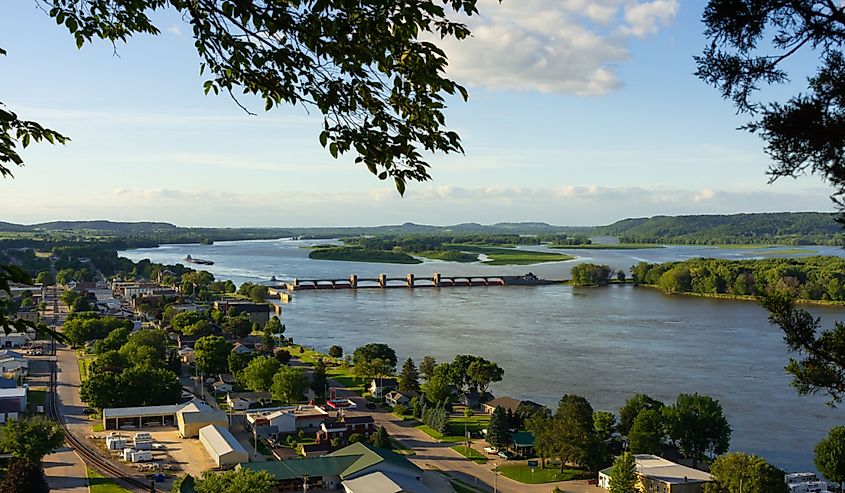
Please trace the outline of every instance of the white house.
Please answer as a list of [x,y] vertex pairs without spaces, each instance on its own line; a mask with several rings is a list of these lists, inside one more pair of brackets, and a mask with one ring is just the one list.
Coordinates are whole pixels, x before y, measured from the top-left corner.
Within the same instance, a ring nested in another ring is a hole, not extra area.
[[17,419],[19,414],[25,412],[27,408],[27,387],[17,387],[11,388],[0,389],[0,422],[4,422]]
[[396,380],[392,378],[378,378],[372,380],[368,389],[370,393],[373,397],[380,398],[386,393],[397,388],[398,384]]
[[395,406],[400,404],[404,405],[408,405],[411,399],[418,396],[417,392],[412,391],[408,392],[400,392],[397,390],[392,390],[385,395],[385,402],[391,406]]

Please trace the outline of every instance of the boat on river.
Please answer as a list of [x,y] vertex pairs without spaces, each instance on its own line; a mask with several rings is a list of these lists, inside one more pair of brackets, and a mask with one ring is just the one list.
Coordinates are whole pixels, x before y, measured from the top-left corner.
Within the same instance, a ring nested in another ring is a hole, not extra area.
[[517,276],[502,276],[505,285],[547,285],[557,283],[553,280],[543,279],[538,277],[530,271],[528,274]]
[[191,263],[202,265],[213,265],[214,263],[213,261],[202,259],[196,258],[192,258],[192,256],[191,255],[187,255],[184,259],[184,261]]

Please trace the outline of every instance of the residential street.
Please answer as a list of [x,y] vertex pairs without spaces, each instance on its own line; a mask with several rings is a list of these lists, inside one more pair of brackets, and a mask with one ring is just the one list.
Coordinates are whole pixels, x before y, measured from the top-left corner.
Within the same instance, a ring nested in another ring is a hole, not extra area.
[[366,399],[356,396],[350,392],[343,392],[358,405],[358,411],[348,411],[349,415],[372,415],[377,425],[385,427],[390,435],[415,452],[409,459],[424,470],[436,469],[464,482],[482,489],[506,493],[550,493],[556,486],[566,493],[600,493],[604,491],[596,486],[589,485],[586,481],[574,481],[531,485],[520,483],[493,473],[493,468],[504,460],[491,461],[483,465],[468,460],[450,448],[455,443],[440,443],[414,426],[379,408],[372,410],[366,410]]

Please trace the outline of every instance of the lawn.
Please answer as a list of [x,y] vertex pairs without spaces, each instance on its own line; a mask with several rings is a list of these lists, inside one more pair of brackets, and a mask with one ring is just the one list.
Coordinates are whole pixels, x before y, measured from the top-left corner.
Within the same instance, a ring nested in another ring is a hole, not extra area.
[[451,447],[451,449],[459,453],[468,459],[480,464],[483,464],[487,462],[487,457],[474,449],[470,447],[468,447],[461,445]]
[[531,468],[523,463],[521,464],[507,464],[499,466],[498,470],[501,475],[525,484],[538,484],[561,481],[566,481],[576,479],[583,479],[591,477],[590,473],[582,470],[574,469],[565,469],[561,472],[560,468]]
[[481,490],[468,486],[464,482],[457,479],[453,479],[449,481],[456,493],[478,493],[483,490]]
[[415,452],[403,444],[399,441],[393,438],[390,438],[391,446],[392,450],[398,454],[403,455],[410,456],[415,455]]
[[466,439],[465,432],[478,432],[489,425],[490,420],[490,416],[485,414],[471,415],[468,419],[463,416],[454,416],[450,417],[448,434],[441,434],[424,424],[416,426],[417,429],[442,442],[452,443],[461,442]]
[[29,388],[27,395],[27,405],[30,411],[34,413],[38,405],[39,406],[44,406],[45,401],[47,392],[48,391],[47,387],[41,386],[35,386]]
[[112,480],[105,477],[95,470],[88,467],[89,489],[90,493],[131,493],[126,489],[121,487]]
[[93,360],[95,359],[95,355],[86,354],[83,350],[77,351],[78,358],[78,362],[80,378],[83,383],[88,377],[88,368]]
[[448,246],[455,250],[486,255],[490,259],[483,262],[486,265],[527,265],[548,262],[560,262],[574,259],[575,257],[561,253],[547,252],[510,248],[488,247],[463,244],[449,244]]

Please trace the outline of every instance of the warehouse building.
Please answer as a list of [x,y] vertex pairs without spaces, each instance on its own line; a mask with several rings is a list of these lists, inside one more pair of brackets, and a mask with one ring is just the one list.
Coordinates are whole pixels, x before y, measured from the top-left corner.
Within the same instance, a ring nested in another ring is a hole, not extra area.
[[209,455],[219,468],[224,468],[247,462],[249,461],[249,454],[245,449],[229,430],[222,426],[218,425],[208,425],[199,430],[199,439],[206,449]]
[[154,406],[146,406],[119,408],[105,408],[102,413],[104,430],[128,428],[135,429],[150,426],[173,426],[178,427],[180,436],[187,438],[197,437],[200,429],[205,426],[212,424],[228,426],[228,420],[225,412],[213,410],[209,405],[197,400],[183,404]]

